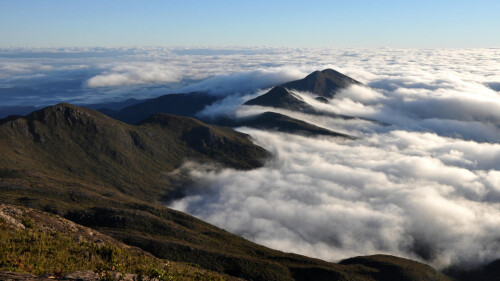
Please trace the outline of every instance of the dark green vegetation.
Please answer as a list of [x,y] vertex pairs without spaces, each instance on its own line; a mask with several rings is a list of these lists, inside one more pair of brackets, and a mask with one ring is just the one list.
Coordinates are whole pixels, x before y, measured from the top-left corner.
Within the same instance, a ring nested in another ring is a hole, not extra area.
[[[81,205],[101,199],[107,202],[115,200],[119,201],[125,196],[131,196],[135,199],[154,201],[167,189],[166,174],[178,167],[187,160],[194,159],[200,162],[215,162],[241,169],[260,167],[268,153],[263,149],[253,144],[248,137],[229,128],[211,126],[194,119],[170,115],[155,115],[137,127],[120,122],[94,111],[69,105],[61,104],[35,112],[23,118],[0,121],[0,176],[4,178],[3,182],[12,182],[17,178],[30,187],[29,191],[41,196],[54,197],[52,205],[64,208],[64,202],[77,198]],[[40,205],[32,199],[28,205]],[[10,197],[3,191],[1,197]],[[12,191],[18,195],[17,189]]]
[[282,85],[283,87],[300,91],[309,92],[313,93],[319,96],[329,97],[333,97],[339,90],[346,88],[351,85],[363,85],[363,84],[341,73],[331,69],[326,69],[322,71],[316,71],[310,74],[304,78],[299,80],[288,82]]
[[[135,126],[119,122],[92,110],[62,104],[35,112],[25,117],[0,121],[0,202],[27,206],[61,215],[75,222],[92,228],[132,246],[138,247],[159,258],[197,264],[203,268],[251,280],[381,280],[371,272],[377,269],[360,264],[335,264],[298,255],[280,252],[258,245],[183,213],[161,206],[159,200],[175,191],[173,182],[180,174],[172,172],[187,160],[246,169],[259,167],[263,158],[268,157],[267,152],[249,141],[247,136],[227,128],[212,126],[190,118],[162,114],[153,116]],[[394,277],[409,276],[406,260],[394,258],[393,264],[400,269]],[[437,271],[435,277],[411,279],[406,280],[442,280]]]
[[156,258],[150,254],[137,248],[130,247],[110,237],[85,227],[79,225],[52,214],[6,205],[0,205],[0,272],[4,271],[30,273],[36,275],[51,275],[55,277],[61,277],[74,272],[86,270],[94,272],[103,279],[113,279],[114,274],[133,274],[150,277],[166,276],[165,280],[227,280],[232,278],[183,263],[175,263]]

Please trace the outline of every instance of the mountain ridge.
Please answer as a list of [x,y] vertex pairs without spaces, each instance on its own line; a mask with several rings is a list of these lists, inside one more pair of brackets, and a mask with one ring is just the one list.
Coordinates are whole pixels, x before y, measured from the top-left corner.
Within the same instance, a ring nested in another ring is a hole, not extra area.
[[[210,164],[216,168],[253,169],[263,166],[270,153],[252,143],[248,136],[226,127],[211,125],[194,118],[156,112],[177,110],[190,117],[219,99],[202,93],[167,95],[128,107],[121,113],[131,118],[125,123],[95,111],[67,104],[61,104],[39,110],[25,116],[13,116],[0,120],[0,202],[30,207],[60,215],[73,222],[100,232],[129,246],[137,247],[159,258],[197,264],[203,268],[251,280],[435,280],[451,280],[431,267],[418,262],[392,256],[380,255],[351,258],[335,263],[274,250],[254,243],[181,212],[162,206],[162,200],[175,193],[177,188],[186,188],[174,171],[187,161]],[[256,116],[230,123],[309,136],[321,135],[351,139],[348,135],[340,134],[276,112],[265,112]],[[312,73],[302,80],[314,81],[310,89],[325,101],[324,96],[334,95],[337,90],[359,82],[332,70],[325,70]],[[270,90],[271,95],[256,97],[266,106],[272,106],[280,103],[292,110],[306,111],[315,109],[284,86],[278,86]],[[469,276],[494,276],[496,264],[492,264]],[[111,110],[107,113],[111,115],[121,112]],[[189,107],[189,112],[182,108]]]
[[324,136],[337,137],[347,139],[356,139],[355,137],[345,134],[337,132],[321,127],[312,124],[298,119],[293,118],[283,114],[271,111],[267,111],[263,113],[239,119],[235,121],[231,119],[227,120],[219,120],[218,123],[226,124],[232,127],[247,127],[259,129],[293,134],[312,137],[317,136]]
[[284,87],[280,86],[276,86],[266,93],[248,101],[242,105],[253,105],[268,106],[272,107],[288,109],[294,111],[309,111],[314,109],[299,96],[295,95],[289,91]]
[[167,94],[156,98],[146,100],[121,109],[118,111],[111,111],[103,109],[99,109],[104,113],[107,114],[111,117],[130,124],[136,124],[149,117],[150,115],[158,113],[166,113],[186,116],[191,117],[195,117],[196,113],[202,110],[207,106],[212,104],[221,98],[204,92],[192,92],[190,93]]
[[[26,206],[59,214],[70,220],[110,236],[128,245],[138,247],[160,258],[197,264],[206,269],[225,273],[236,277],[257,280],[310,280],[311,273],[315,280],[347,280],[352,279],[372,281],[377,279],[365,277],[364,269],[349,265],[343,265],[274,250],[256,244],[183,213],[159,205],[158,199],[171,183],[165,177],[155,178],[157,173],[163,176],[187,159],[192,160],[213,161],[215,157],[220,157],[219,162],[228,167],[253,168],[260,166],[244,159],[259,159],[268,155],[266,151],[252,144],[245,135],[228,128],[213,126],[191,118],[163,114],[155,115],[135,126],[118,121],[95,111],[66,104],[60,104],[28,115],[3,122],[0,126],[0,202]],[[248,155],[238,149],[212,155],[203,150],[213,146],[200,143],[191,148],[189,133],[194,130],[195,140],[203,139],[210,143],[214,135],[225,141],[217,143],[221,147],[233,143],[249,148]],[[168,154],[169,160],[162,160]]]

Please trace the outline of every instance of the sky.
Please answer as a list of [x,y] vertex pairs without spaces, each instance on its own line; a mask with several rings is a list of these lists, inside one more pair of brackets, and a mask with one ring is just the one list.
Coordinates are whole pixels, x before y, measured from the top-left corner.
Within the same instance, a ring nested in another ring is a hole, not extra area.
[[491,0],[469,1],[459,0],[409,1],[405,0],[301,1],[292,0],[284,1],[219,1],[198,1],[192,0],[178,1],[84,0],[46,0],[0,0],[0,47],[77,47],[100,46],[106,47],[127,46],[164,46],[168,47],[185,46],[279,46],[308,47],[358,47],[371,48],[384,47],[407,48],[488,48],[500,46],[500,18],[497,13],[500,9],[500,2]]

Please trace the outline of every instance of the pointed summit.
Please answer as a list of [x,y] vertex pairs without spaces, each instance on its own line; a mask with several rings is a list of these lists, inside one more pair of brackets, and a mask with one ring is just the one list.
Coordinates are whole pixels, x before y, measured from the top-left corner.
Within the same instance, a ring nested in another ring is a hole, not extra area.
[[289,82],[282,85],[283,87],[300,91],[304,91],[311,92],[320,96],[329,97],[333,97],[336,93],[336,92],[349,86],[354,84],[357,85],[364,85],[350,77],[343,74],[332,69],[326,69],[322,71],[316,71],[310,74],[304,78],[299,80]]
[[255,105],[266,106],[291,110],[295,110],[302,111],[305,109],[310,109],[310,105],[303,101],[301,97],[295,95],[282,86],[276,86],[265,94],[253,99],[246,102],[245,105]]

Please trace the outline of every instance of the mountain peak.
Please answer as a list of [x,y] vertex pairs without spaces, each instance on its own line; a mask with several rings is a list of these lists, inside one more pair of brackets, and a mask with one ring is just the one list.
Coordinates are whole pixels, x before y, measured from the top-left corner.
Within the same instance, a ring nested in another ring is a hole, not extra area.
[[319,96],[332,97],[340,90],[354,84],[359,85],[364,85],[356,80],[339,72],[332,69],[325,69],[321,71],[315,71],[310,74],[304,78],[299,80],[289,82],[282,85],[288,89],[293,89],[301,91],[311,92]]
[[32,137],[37,142],[43,142],[50,136],[61,133],[72,132],[76,134],[94,134],[99,132],[101,128],[115,126],[121,122],[110,118],[102,113],[89,109],[75,106],[70,104],[62,103],[41,109],[24,116],[13,116],[0,121],[0,127],[7,127],[16,128],[22,132],[28,137]]
[[99,112],[86,108],[80,107],[70,104],[64,103],[51,106],[33,112],[25,117],[25,119],[38,121],[43,123],[52,122],[65,121],[71,124],[75,122],[80,123],[88,123],[89,120],[92,119],[113,120],[112,119]]
[[248,105],[253,105],[268,106],[278,108],[282,108],[292,110],[301,110],[309,106],[302,98],[292,93],[285,88],[281,86],[276,86],[269,91],[265,94],[248,101],[243,104]]

